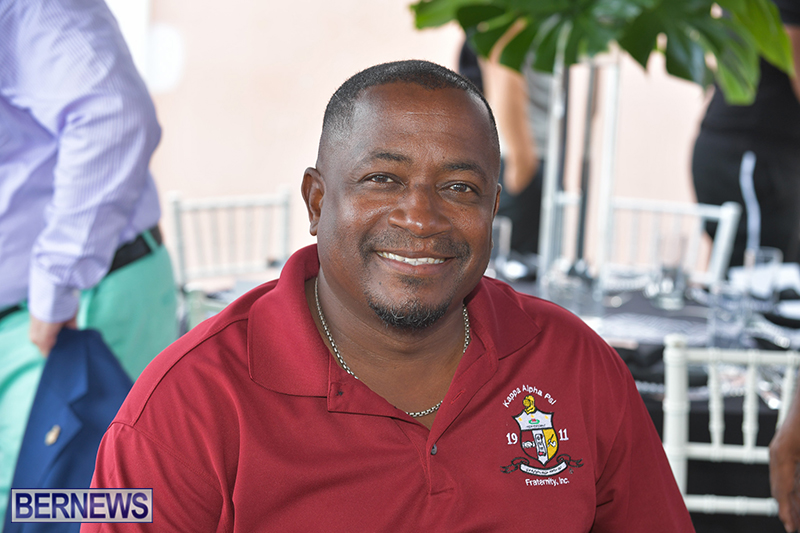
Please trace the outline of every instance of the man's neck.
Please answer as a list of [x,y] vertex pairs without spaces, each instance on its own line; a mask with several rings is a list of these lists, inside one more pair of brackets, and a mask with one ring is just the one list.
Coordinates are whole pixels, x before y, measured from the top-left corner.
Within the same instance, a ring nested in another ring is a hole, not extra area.
[[[417,331],[403,330],[384,325],[376,315],[365,320],[350,308],[342,304],[330,293],[320,294],[321,307],[329,332],[335,343],[341,357],[359,380],[390,403],[407,412],[422,411],[436,405],[445,396],[464,351],[465,327],[461,306],[456,306],[430,327]],[[307,280],[305,288],[307,303],[323,340],[331,352],[335,353],[322,324],[317,308],[314,287],[315,279]],[[436,413],[417,419],[430,428]]]

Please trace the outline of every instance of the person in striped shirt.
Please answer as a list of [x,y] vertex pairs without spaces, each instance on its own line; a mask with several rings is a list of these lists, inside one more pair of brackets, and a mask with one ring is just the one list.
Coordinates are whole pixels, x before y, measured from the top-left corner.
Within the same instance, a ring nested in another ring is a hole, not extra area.
[[147,168],[162,133],[147,88],[137,72],[114,17],[102,0],[1,0],[0,5],[0,277],[0,513],[3,517],[7,493],[27,418],[46,357],[63,327],[97,328],[133,380],[149,361],[177,337],[176,296],[170,261],[158,231],[160,208],[155,183]]

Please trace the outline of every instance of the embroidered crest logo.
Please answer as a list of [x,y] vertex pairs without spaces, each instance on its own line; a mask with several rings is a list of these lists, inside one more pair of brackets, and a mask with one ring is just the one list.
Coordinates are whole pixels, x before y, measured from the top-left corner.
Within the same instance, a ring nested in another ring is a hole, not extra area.
[[514,418],[520,429],[520,441],[523,451],[530,457],[536,459],[544,466],[554,457],[558,449],[558,439],[553,424],[553,414],[537,410],[533,395],[528,395],[523,399],[524,410]]
[[[510,473],[519,470],[528,474],[543,477],[553,476],[562,472],[569,466],[571,474],[573,467],[582,467],[582,460],[572,460],[568,454],[556,455],[559,448],[559,439],[557,430],[553,423],[554,413],[546,412],[536,409],[534,395],[528,395],[523,400],[523,411],[514,418],[519,427],[519,442],[523,452],[529,457],[515,457],[510,465],[501,467],[504,473]],[[531,461],[527,458],[535,459],[543,468],[531,466]],[[554,465],[547,467],[551,460],[556,460]]]

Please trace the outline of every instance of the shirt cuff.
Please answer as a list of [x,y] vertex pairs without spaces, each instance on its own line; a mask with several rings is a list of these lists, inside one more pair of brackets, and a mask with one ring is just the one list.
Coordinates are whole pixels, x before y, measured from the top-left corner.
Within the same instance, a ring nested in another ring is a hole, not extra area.
[[29,298],[28,305],[29,311],[33,316],[42,321],[52,323],[66,322],[76,316],[79,305],[80,293],[78,289],[56,285],[48,274],[35,268],[31,269],[29,284]]

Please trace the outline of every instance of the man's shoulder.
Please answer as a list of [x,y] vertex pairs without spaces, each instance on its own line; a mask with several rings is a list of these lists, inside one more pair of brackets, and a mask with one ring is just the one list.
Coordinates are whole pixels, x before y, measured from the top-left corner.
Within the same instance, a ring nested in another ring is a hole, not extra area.
[[[479,287],[496,311],[504,309],[517,313],[522,313],[538,323],[553,322],[569,326],[581,325],[585,326],[584,322],[571,312],[556,304],[526,291],[525,288],[511,286],[507,283],[492,278],[484,277]],[[514,327],[514,323],[507,323],[506,327]]]
[[501,358],[528,345],[536,338],[576,338],[595,335],[582,320],[570,312],[551,302],[530,294],[519,291],[506,283],[485,276],[467,300],[467,305],[471,320],[474,319],[476,333],[487,343],[494,346]]
[[561,364],[599,365],[608,367],[608,371],[618,374],[624,369],[624,364],[615,351],[600,337],[587,320],[548,300],[517,290],[506,283],[485,277],[480,287],[483,293],[481,300],[488,308],[488,315],[493,315],[490,319],[494,325],[493,337],[498,340],[498,347],[510,347],[513,339],[518,339],[515,344],[520,345],[525,338],[539,340],[534,344],[537,350],[544,350],[560,354],[555,359]]
[[149,364],[136,381],[116,420],[134,425],[155,394],[171,394],[176,390],[186,393],[215,394],[208,387],[224,388],[227,382],[247,376],[247,334],[250,311],[257,300],[274,287],[274,281],[257,287],[233,302],[216,315],[204,321],[182,336],[163,351]]

